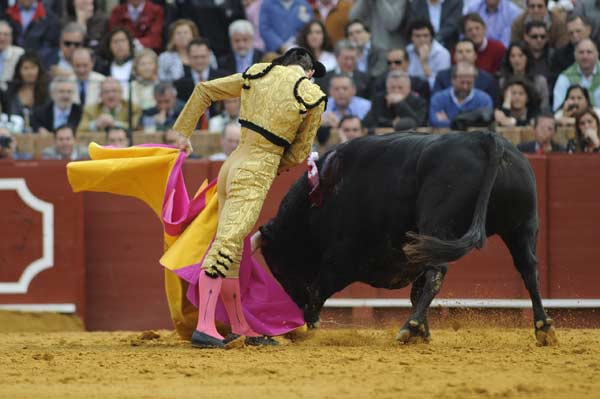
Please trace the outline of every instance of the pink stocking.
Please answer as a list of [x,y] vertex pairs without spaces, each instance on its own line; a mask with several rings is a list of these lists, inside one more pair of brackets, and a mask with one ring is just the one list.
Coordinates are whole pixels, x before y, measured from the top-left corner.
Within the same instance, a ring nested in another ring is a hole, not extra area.
[[221,278],[214,279],[206,275],[203,269],[200,274],[198,290],[199,288],[199,296],[198,319],[197,330],[211,336],[222,340],[224,338],[216,331],[215,318],[215,311],[222,285],[224,280]]
[[221,298],[225,307],[231,326],[232,332],[236,334],[252,337],[255,336],[260,336],[260,334],[256,333],[248,324],[244,316],[242,308],[239,282],[239,278],[227,278],[223,280],[221,294]]

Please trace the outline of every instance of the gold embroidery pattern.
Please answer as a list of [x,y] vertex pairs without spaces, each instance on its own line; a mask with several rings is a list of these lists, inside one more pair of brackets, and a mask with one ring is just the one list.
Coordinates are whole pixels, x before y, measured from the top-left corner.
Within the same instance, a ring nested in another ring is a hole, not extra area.
[[[222,270],[227,278],[237,278],[239,274],[239,265],[243,248],[243,241],[253,228],[260,214],[264,200],[277,173],[283,149],[271,143],[258,134],[243,127],[240,144],[223,165],[218,176],[219,219],[216,237],[201,267],[206,270],[219,262],[226,264],[230,270]],[[219,252],[227,256],[219,256]]]

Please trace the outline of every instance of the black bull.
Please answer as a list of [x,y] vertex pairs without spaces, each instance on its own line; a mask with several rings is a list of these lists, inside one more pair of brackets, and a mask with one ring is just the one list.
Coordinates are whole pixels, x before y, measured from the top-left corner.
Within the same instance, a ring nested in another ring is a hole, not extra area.
[[291,187],[282,202],[277,216],[262,228],[262,252],[271,271],[294,301],[303,309],[308,325],[317,324],[324,301],[353,282],[363,282],[379,288],[397,289],[412,283],[411,295],[412,314],[398,333],[397,339],[402,342],[430,339],[426,310],[441,288],[449,263],[458,259],[474,248],[482,248],[488,235],[498,234],[505,243],[531,297],[536,338],[540,344],[553,344],[556,340],[552,322],[543,309],[539,290],[536,251],[538,225],[535,178],[529,163],[513,145],[495,134],[486,132],[434,135],[400,133],[356,139],[339,146],[318,161],[323,202],[317,207],[309,198],[309,186],[306,173]]

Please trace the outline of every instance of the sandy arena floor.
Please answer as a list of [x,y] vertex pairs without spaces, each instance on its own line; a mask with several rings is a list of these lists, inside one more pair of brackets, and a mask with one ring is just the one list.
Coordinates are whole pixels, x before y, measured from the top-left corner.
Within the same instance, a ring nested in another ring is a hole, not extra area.
[[307,339],[294,342],[286,340],[277,348],[245,348],[230,350],[197,350],[180,340],[171,331],[102,333],[74,332],[22,333],[0,332],[0,398],[86,398],[195,398],[259,399],[300,398],[541,398],[597,398],[600,390],[600,330],[580,329],[558,329],[560,345],[556,347],[537,347],[530,329],[507,329],[461,328],[432,330],[433,340],[430,344],[401,346],[394,343],[395,330],[355,329],[320,329]]

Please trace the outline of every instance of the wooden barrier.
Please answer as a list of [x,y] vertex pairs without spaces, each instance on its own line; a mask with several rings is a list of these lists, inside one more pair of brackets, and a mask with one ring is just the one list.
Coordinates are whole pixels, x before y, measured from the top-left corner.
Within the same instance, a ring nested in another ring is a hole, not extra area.
[[[158,262],[162,249],[162,231],[159,221],[146,206],[137,200],[98,193],[73,194],[67,184],[63,162],[0,162],[0,206],[5,209],[0,226],[0,305],[73,305],[77,313],[85,318],[87,329],[95,330],[171,328],[164,292],[163,271]],[[600,270],[596,264],[600,256],[600,246],[596,245],[600,213],[597,209],[600,198],[600,157],[591,154],[571,155],[531,156],[530,161],[536,175],[540,223],[537,251],[542,293],[544,297],[554,300],[600,299],[597,283],[600,279]],[[475,251],[452,265],[439,298],[447,300],[527,300],[528,296],[503,242],[493,236],[482,251]],[[410,289],[394,290],[375,289],[363,284],[354,284],[334,296],[335,300],[407,300]],[[257,225],[263,224],[275,214],[283,195],[303,171],[303,167],[298,167],[275,179]],[[34,275],[25,292],[7,292],[8,285],[19,281],[25,269],[43,255],[43,241],[52,236],[54,257],[50,267]],[[221,164],[202,161],[185,161],[184,172],[190,194],[194,193],[203,180],[216,178]],[[42,212],[32,209],[14,187],[16,180],[24,182],[34,196],[53,206],[53,233],[44,234]]]

